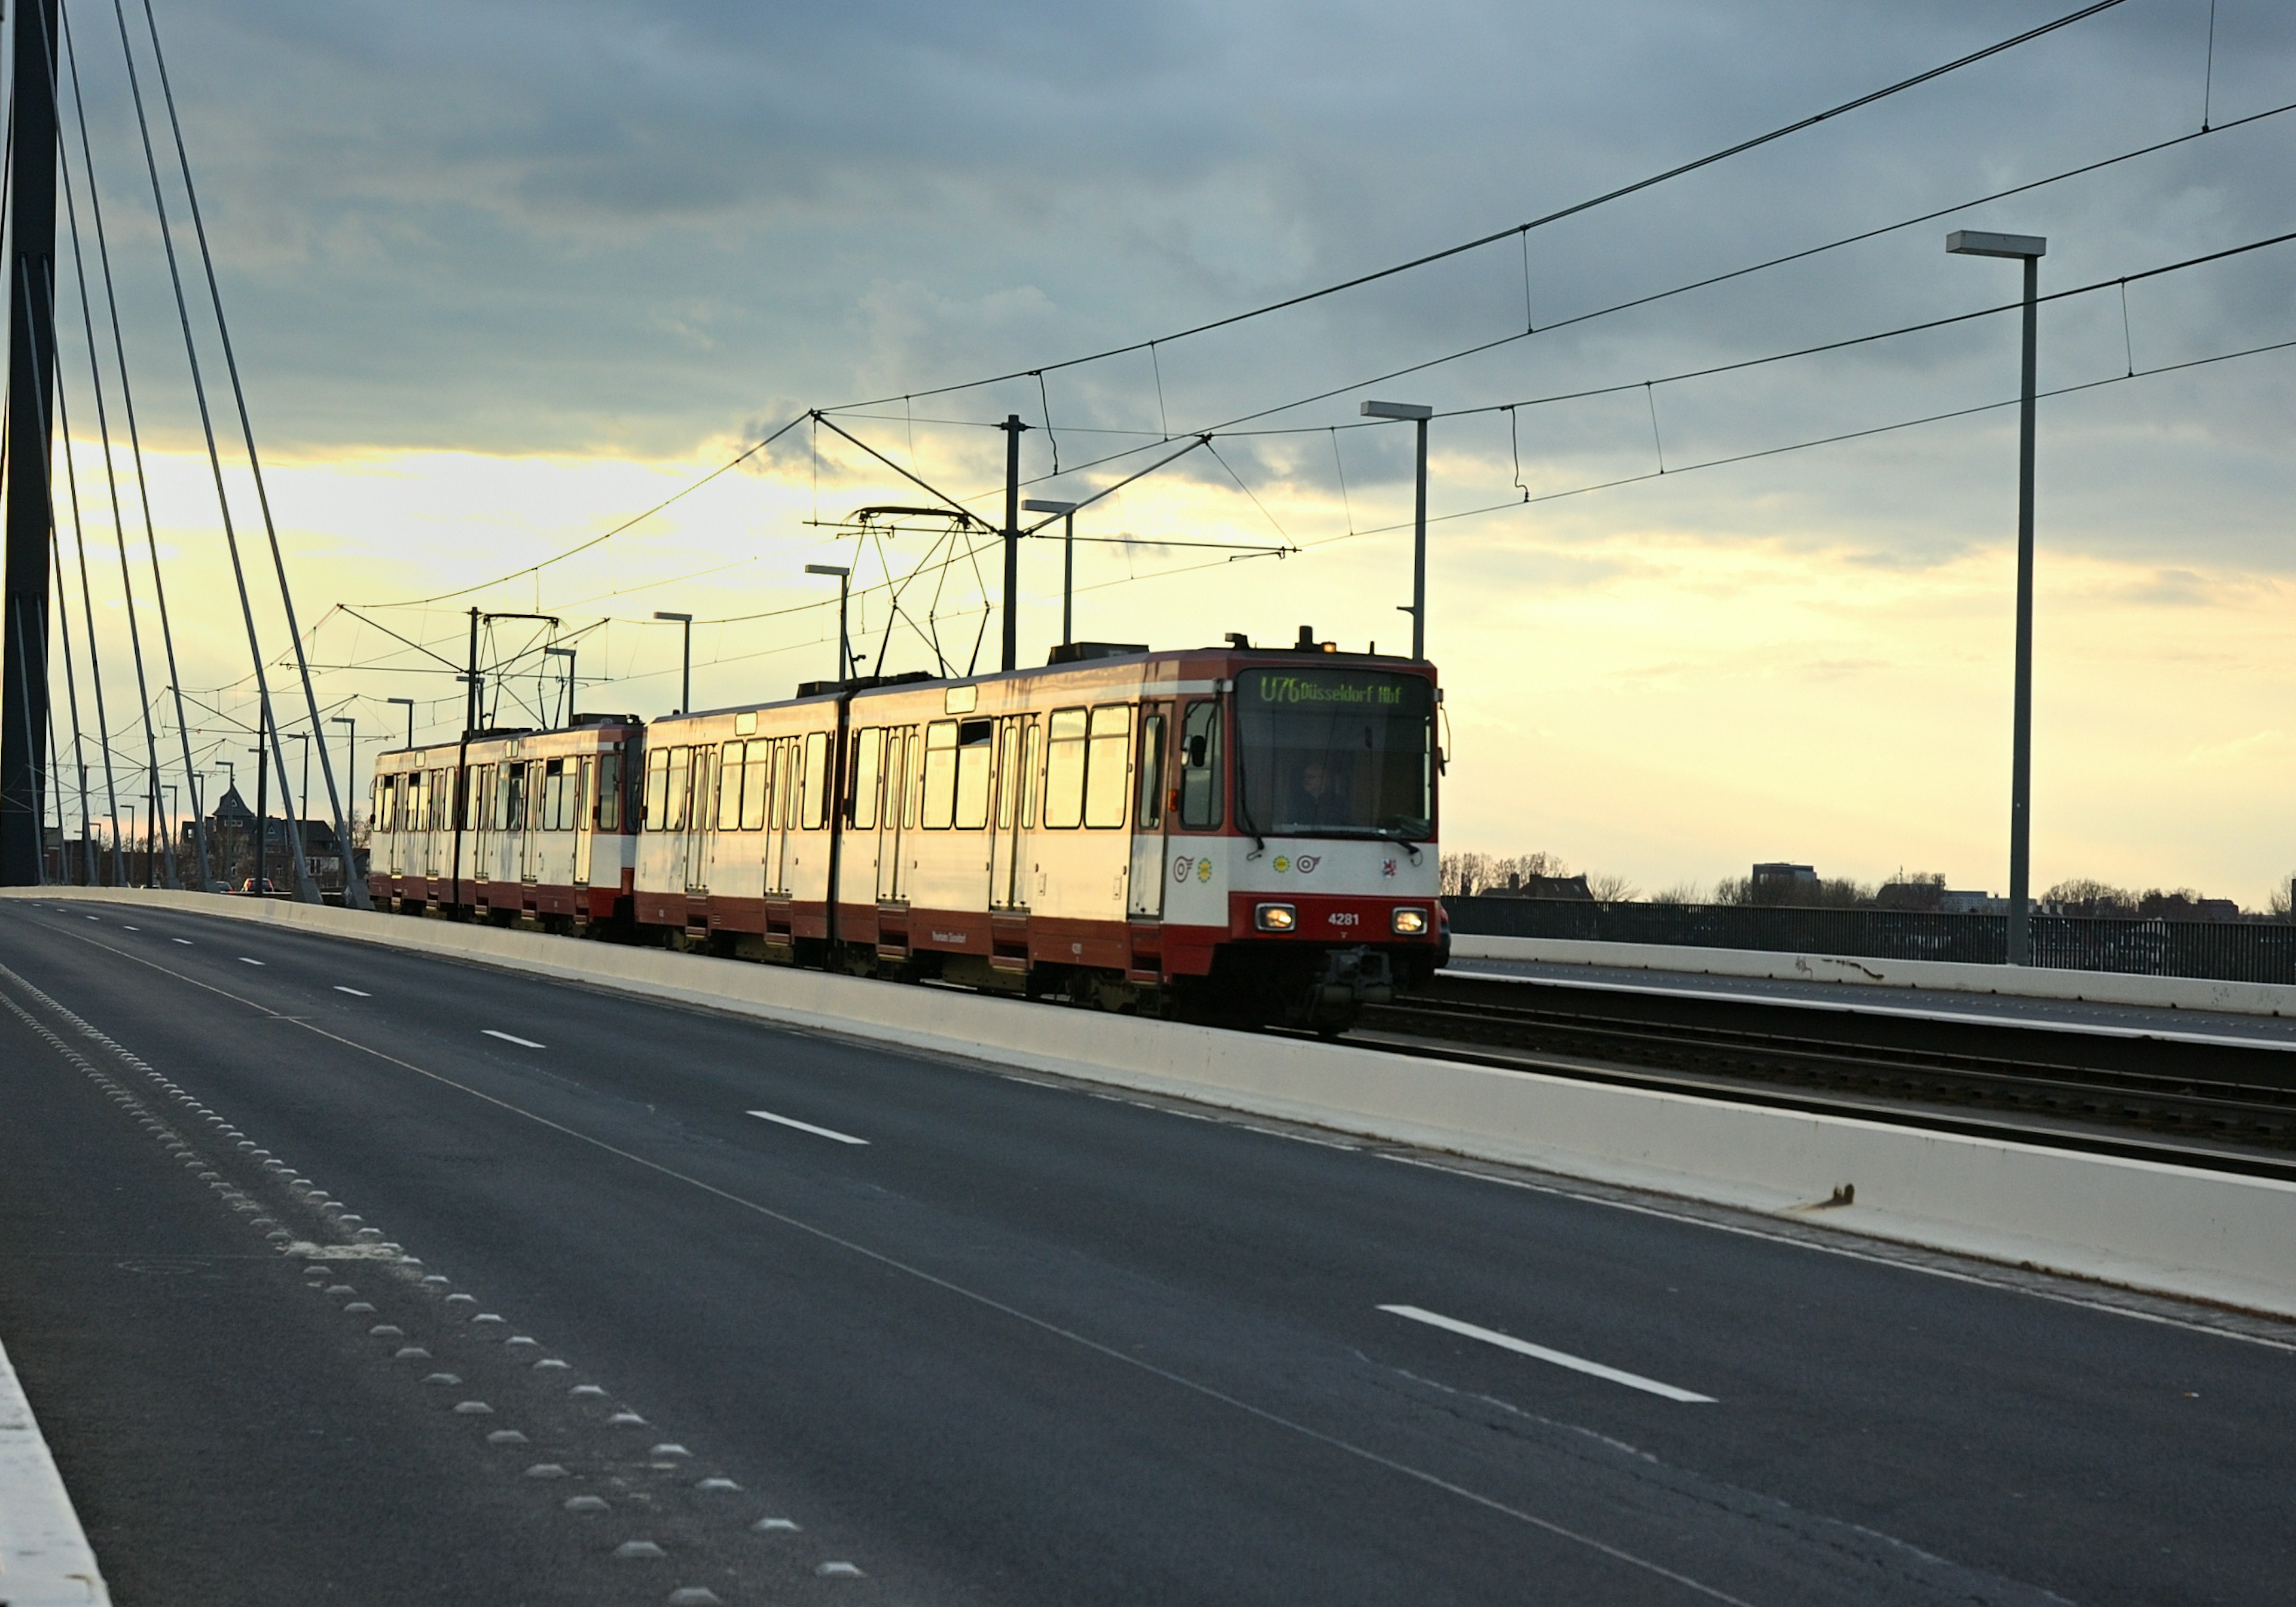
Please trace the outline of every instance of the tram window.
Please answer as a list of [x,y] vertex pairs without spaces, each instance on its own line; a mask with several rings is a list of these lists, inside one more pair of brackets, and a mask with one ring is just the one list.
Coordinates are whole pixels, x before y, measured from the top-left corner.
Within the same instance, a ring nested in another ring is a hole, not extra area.
[[395,803],[395,778],[385,776],[375,779],[373,791],[373,816],[377,832],[387,832],[396,829]]
[[804,745],[805,769],[802,795],[802,828],[809,831],[826,826],[831,785],[829,758],[829,733],[815,732],[806,735]]
[[495,798],[496,829],[507,832],[519,830],[522,828],[525,797],[525,766],[517,764],[496,766],[497,776]]
[[644,829],[650,831],[666,830],[668,826],[668,773],[670,752],[666,749],[654,750],[649,753],[644,805],[642,821]]
[[918,807],[922,790],[921,775],[921,742],[916,727],[909,727],[898,740],[902,742],[905,756],[902,772],[902,823],[904,830],[914,829],[918,825]]
[[560,830],[563,822],[565,783],[562,759],[547,760],[543,767],[543,782],[537,824],[542,830]]
[[873,830],[877,823],[885,732],[873,727],[856,733],[852,762],[851,806],[848,816],[857,830]]
[[956,797],[957,723],[952,720],[930,723],[926,727],[923,773],[922,826],[930,830],[949,829],[954,820]]
[[[759,830],[765,826],[771,777],[772,743],[763,741],[752,741],[744,746],[739,763],[739,828],[747,831]],[[730,774],[735,767],[734,756],[729,751],[726,761]]]
[[1165,801],[1164,795],[1166,716],[1160,712],[1143,715],[1141,726],[1138,799],[1136,813],[1136,829],[1144,832],[1162,829]]
[[988,823],[995,722],[984,719],[962,721],[958,727],[955,824],[961,829],[982,829]]
[[589,756],[584,756],[579,759],[578,771],[570,783],[570,824],[576,830],[586,829],[590,823],[587,805],[594,780],[595,761]]
[[1128,705],[1098,706],[1092,710],[1086,785],[1085,824],[1092,828],[1119,828],[1125,824],[1132,711]]
[[691,749],[681,747],[670,750],[668,757],[668,773],[663,824],[665,829],[676,831],[685,827],[691,762]]
[[717,826],[719,831],[737,831],[742,827],[742,783],[744,771],[743,756],[744,744],[739,741],[724,743],[718,767],[717,795]]
[[1088,719],[1087,711],[1081,708],[1054,710],[1050,717],[1043,822],[1049,828],[1072,828],[1082,823]]
[[595,824],[598,830],[605,832],[619,832],[622,796],[623,755],[619,752],[608,752],[598,757]]
[[1021,770],[1013,783],[1020,799],[1020,824],[1022,830],[1032,830],[1036,824],[1036,796],[1034,783],[1039,770],[1042,748],[1042,732],[1032,717],[1026,723],[1022,749]]
[[1179,824],[1192,830],[1217,830],[1222,824],[1224,812],[1220,780],[1222,760],[1219,705],[1210,700],[1193,702],[1186,709],[1181,754]]
[[[429,794],[428,787],[429,776],[422,773],[413,773],[405,777],[402,783],[398,815],[404,830],[423,830],[427,824],[426,815]],[[408,795],[411,787],[411,800]]]
[[1014,725],[1008,722],[1001,731],[997,745],[997,829],[1009,832],[1014,824],[1016,811],[1015,795],[1021,789],[1021,778],[1016,769],[1018,734]]

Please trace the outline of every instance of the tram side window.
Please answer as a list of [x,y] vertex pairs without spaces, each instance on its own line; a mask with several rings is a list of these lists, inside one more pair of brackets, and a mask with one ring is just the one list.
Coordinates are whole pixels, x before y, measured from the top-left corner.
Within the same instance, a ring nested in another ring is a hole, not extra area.
[[429,776],[427,773],[413,773],[403,777],[397,813],[403,830],[424,831],[428,824],[426,815],[429,799]]
[[567,780],[563,759],[551,759],[545,763],[541,825],[544,830],[564,830],[570,823],[567,804]]
[[1047,828],[1064,829],[1079,825],[1083,818],[1088,716],[1084,708],[1054,710],[1050,717],[1043,822]]
[[954,822],[955,806],[958,726],[955,721],[939,721],[926,726],[922,825],[928,830],[948,829]]
[[1037,722],[1031,717],[1026,724],[1020,775],[1013,784],[1020,794],[1020,825],[1022,830],[1033,830],[1036,824],[1036,797],[1034,783],[1041,766],[1043,732]]
[[719,767],[718,794],[718,827],[722,832],[742,829],[742,781],[745,773],[744,752],[745,744],[739,741],[724,743]]
[[644,831],[666,830],[668,819],[667,810],[668,750],[654,750],[648,754],[645,791],[642,824]]
[[805,772],[802,786],[802,829],[816,830],[826,827],[832,778],[830,765],[830,733],[815,731],[804,738]]
[[1125,823],[1132,710],[1128,705],[1098,706],[1092,710],[1086,784],[1085,824],[1091,828],[1120,828]]
[[848,816],[856,830],[872,830],[877,825],[882,761],[885,734],[882,728],[869,728],[856,733],[852,762],[851,806]]
[[376,832],[386,832],[396,830],[395,798],[395,777],[385,776],[376,778],[373,788],[373,813]]
[[588,804],[595,775],[596,761],[591,756],[584,756],[579,759],[578,774],[570,784],[572,799],[570,823],[575,830],[586,829],[590,824]]
[[918,824],[918,808],[922,790],[921,775],[921,739],[916,727],[907,727],[896,734],[895,740],[900,743],[903,755],[899,784],[903,830],[914,829]]
[[1135,817],[1138,832],[1160,831],[1163,825],[1166,728],[1166,716],[1160,712],[1144,715],[1141,725],[1138,800]]
[[1217,830],[1223,823],[1220,776],[1222,761],[1220,709],[1217,702],[1207,700],[1192,702],[1187,709],[1182,736],[1179,819],[1181,827],[1192,830]]
[[691,749],[681,747],[668,750],[662,824],[666,830],[676,831],[684,828],[691,765]]
[[980,829],[986,826],[988,814],[995,722],[983,719],[962,721],[958,728],[955,824],[960,829]]
[[[740,828],[746,831],[761,830],[766,824],[771,777],[772,743],[768,741],[752,741],[747,744],[741,760],[740,798]],[[727,763],[730,768],[734,761],[729,750]]]

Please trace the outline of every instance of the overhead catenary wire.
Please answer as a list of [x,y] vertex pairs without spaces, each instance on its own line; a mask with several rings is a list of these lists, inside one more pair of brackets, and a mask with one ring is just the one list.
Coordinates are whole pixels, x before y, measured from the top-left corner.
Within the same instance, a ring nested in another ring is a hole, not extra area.
[[[1146,350],[1268,316],[1449,259],[1587,212],[1789,137],[2040,39],[2120,5],[2123,0],[2095,0],[2073,12],[1835,105],[1649,176],[1552,210],[1524,222],[1377,269],[1146,340],[1135,340],[1075,357],[937,387],[914,389],[905,394],[928,398],[1005,382]],[[880,406],[901,398],[892,394],[850,404],[854,406]]]

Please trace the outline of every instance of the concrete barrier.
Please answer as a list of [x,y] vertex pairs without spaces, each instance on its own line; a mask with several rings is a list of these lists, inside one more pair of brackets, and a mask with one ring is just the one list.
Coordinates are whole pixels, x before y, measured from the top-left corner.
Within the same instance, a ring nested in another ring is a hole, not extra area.
[[111,1599],[76,1513],[5,1351],[0,1346],[0,1607],[92,1607]]
[[[1357,1047],[1066,1010],[950,990],[908,988],[825,974],[490,928],[202,895],[53,890],[12,896],[152,903],[417,951],[890,1044],[1158,1093],[1383,1140],[1829,1224],[1843,1230],[2284,1316],[2296,1316],[2296,1185],[1704,1098],[1387,1054]],[[1854,1203],[1827,1205],[1843,1185],[1854,1188]]]
[[1855,987],[1987,993],[2013,996],[2274,1016],[2296,1016],[2296,986],[2066,970],[1585,940],[1454,935],[1454,959],[1505,960],[1770,980],[1833,982]]

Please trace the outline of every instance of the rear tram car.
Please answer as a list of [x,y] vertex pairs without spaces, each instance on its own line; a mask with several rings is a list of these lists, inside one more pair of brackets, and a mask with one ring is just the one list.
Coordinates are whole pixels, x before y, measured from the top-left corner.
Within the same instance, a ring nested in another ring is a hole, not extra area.
[[[709,952],[1046,996],[1147,1013],[1330,1028],[1437,968],[1440,942],[1434,672],[1425,663],[1332,652],[1304,637],[1299,650],[1064,649],[1047,668],[958,680],[914,677],[808,685],[792,701],[558,733],[494,736],[469,744],[470,791],[481,823],[452,846],[452,805],[418,801],[453,794],[452,772],[425,771],[453,748],[379,760],[376,893],[428,907],[619,931]],[[600,884],[601,857],[616,840],[632,849],[619,903]],[[442,867],[415,895],[399,864],[422,856]],[[608,759],[633,779],[631,798],[609,797]],[[417,815],[391,812],[412,784]]]

